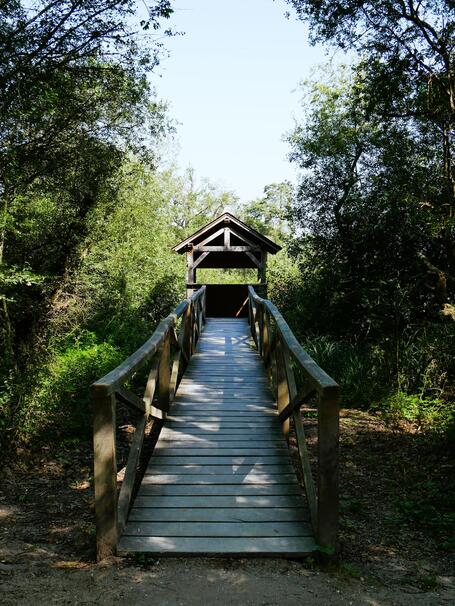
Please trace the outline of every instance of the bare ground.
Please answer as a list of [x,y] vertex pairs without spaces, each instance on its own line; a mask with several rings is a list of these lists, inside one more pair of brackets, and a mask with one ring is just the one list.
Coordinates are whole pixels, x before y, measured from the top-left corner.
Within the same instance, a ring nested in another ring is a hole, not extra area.
[[[324,567],[311,560],[303,561],[217,558],[115,559],[97,565],[94,560],[93,498],[90,444],[70,443],[48,446],[37,452],[22,452],[4,470],[0,506],[0,603],[6,605],[27,604],[93,604],[226,605],[234,603],[263,606],[309,604],[398,605],[455,604],[454,562],[451,547],[450,509],[453,504],[453,460],[447,451],[410,427],[390,428],[378,417],[359,411],[343,411],[341,422],[341,480],[342,506],[340,563]],[[314,423],[309,413],[306,424],[310,443],[314,440]]]

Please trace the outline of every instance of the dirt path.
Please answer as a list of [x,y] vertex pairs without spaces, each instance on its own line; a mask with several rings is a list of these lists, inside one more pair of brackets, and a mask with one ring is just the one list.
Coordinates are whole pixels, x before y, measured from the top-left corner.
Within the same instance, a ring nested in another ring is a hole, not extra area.
[[[376,417],[357,411],[348,411],[342,417],[341,462],[342,509],[341,532],[341,564],[325,571],[310,560],[303,562],[269,559],[116,559],[98,565],[94,563],[94,536],[90,444],[69,443],[58,448],[50,446],[38,453],[18,455],[19,464],[6,466],[0,501],[0,605],[103,604],[132,604],[230,606],[234,604],[267,606],[345,604],[372,606],[379,605],[442,605],[455,603],[454,563],[450,553],[450,508],[453,502],[453,460],[425,442],[410,429],[398,431],[388,428]],[[311,418],[307,428],[311,439]]]

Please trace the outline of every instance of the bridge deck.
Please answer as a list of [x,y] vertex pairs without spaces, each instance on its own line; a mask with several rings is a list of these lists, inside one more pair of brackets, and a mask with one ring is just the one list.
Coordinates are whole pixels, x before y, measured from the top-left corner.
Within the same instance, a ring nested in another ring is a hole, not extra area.
[[250,339],[247,321],[242,319],[208,319],[201,339],[182,380],[170,415],[166,421],[129,516],[128,522],[119,543],[119,552],[142,552],[173,555],[276,555],[298,557],[307,555],[316,549],[305,499],[302,495],[279,423],[273,396],[268,387],[262,362]]

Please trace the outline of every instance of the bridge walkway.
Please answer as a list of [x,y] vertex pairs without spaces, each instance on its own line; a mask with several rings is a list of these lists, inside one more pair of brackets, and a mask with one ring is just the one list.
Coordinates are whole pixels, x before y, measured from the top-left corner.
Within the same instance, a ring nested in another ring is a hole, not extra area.
[[298,482],[279,420],[275,398],[269,387],[262,360],[253,342],[247,320],[234,318],[207,318],[206,324],[178,388],[174,402],[165,423],[118,543],[118,553],[143,552],[164,555],[257,555],[303,557],[316,550],[306,499]]

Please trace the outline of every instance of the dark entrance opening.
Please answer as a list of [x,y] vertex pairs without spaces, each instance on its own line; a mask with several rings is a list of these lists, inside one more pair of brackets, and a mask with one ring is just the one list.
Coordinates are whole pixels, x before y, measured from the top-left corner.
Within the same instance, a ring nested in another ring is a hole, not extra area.
[[248,284],[206,284],[206,313],[207,317],[248,317]]

